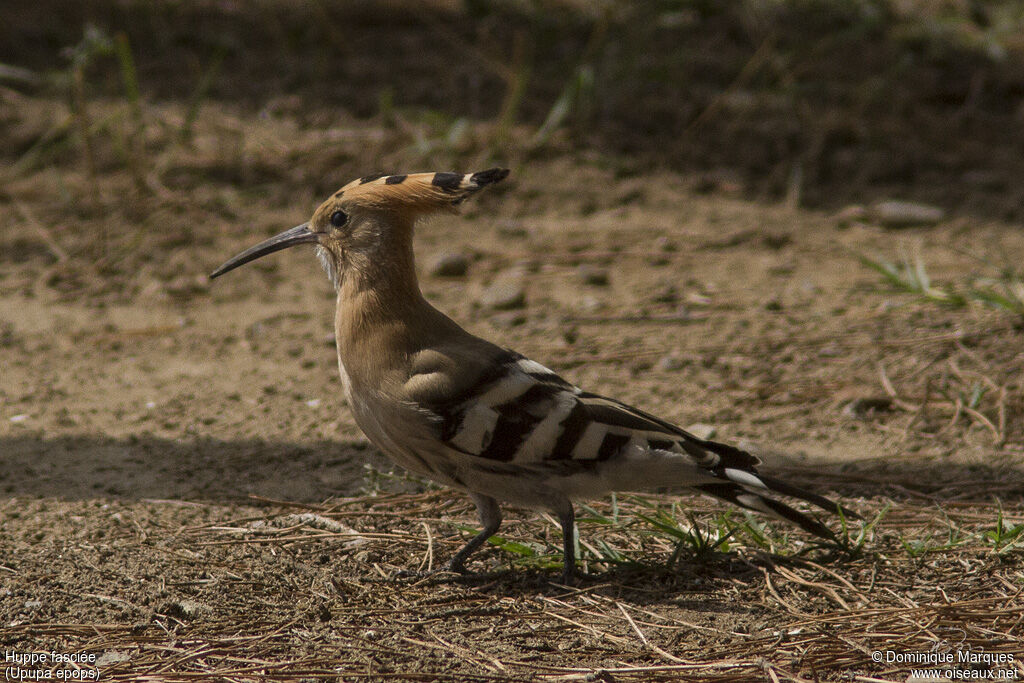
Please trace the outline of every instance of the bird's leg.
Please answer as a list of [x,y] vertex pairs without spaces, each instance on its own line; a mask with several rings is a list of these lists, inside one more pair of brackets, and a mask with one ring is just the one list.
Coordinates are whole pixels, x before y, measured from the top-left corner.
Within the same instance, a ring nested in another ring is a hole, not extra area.
[[563,570],[561,582],[566,585],[571,585],[576,580],[575,541],[575,516],[572,504],[567,502],[565,508],[558,513],[563,535]]
[[497,502],[494,498],[474,493],[469,494],[476,505],[483,529],[463,546],[452,558],[447,565],[448,570],[459,573],[466,573],[465,562],[473,553],[498,531],[502,522],[502,514]]

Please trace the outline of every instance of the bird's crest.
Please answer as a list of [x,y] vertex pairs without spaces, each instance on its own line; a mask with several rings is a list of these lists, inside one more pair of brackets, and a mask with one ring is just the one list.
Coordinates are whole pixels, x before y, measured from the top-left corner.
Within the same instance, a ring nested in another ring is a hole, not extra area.
[[349,200],[365,207],[420,212],[439,210],[455,211],[460,204],[480,189],[503,180],[509,173],[509,169],[493,168],[488,170],[467,174],[448,172],[420,173],[395,175],[377,174],[362,177],[347,184],[335,194],[335,198]]

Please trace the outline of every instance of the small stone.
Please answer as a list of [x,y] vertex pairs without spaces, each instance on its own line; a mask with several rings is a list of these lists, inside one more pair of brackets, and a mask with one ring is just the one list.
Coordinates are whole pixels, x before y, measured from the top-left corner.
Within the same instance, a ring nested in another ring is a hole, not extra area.
[[712,425],[704,423],[696,423],[689,425],[685,430],[698,438],[706,440],[714,437],[717,432],[717,428]]
[[685,299],[686,303],[697,306],[708,306],[712,305],[713,301],[710,296],[693,291],[687,293]]
[[127,652],[116,650],[109,650],[98,656],[94,663],[96,667],[107,667],[119,663],[130,661],[130,656]]
[[477,301],[483,307],[495,310],[508,310],[522,308],[525,304],[525,292],[522,280],[518,279],[499,279],[484,290]]
[[682,369],[685,365],[685,361],[677,356],[672,355],[668,355],[659,359],[655,365],[655,369],[662,372],[670,372]]
[[589,314],[593,314],[598,312],[604,308],[604,303],[599,299],[593,296],[582,296],[577,303],[577,310],[583,313]]
[[450,252],[442,252],[429,267],[429,275],[436,277],[463,277],[467,274],[469,265],[469,260],[466,255],[460,253]]
[[198,601],[187,599],[169,601],[160,607],[159,612],[181,620],[191,620],[205,613],[213,611],[210,607]]
[[608,271],[603,268],[589,264],[581,264],[578,269],[578,275],[585,284],[595,286],[607,286],[610,280]]
[[894,229],[921,226],[929,226],[941,222],[945,217],[945,211],[938,207],[919,203],[895,200],[887,200],[873,203],[868,211],[871,219],[885,227]]

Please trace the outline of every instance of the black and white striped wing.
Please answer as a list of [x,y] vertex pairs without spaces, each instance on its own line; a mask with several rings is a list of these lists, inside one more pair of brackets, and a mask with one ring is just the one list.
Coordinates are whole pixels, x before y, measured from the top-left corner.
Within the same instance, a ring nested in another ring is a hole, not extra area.
[[494,461],[522,464],[534,464],[550,461],[573,461],[591,465],[613,459],[629,448],[654,449],[686,455],[698,466],[714,472],[729,468],[750,469],[759,462],[753,455],[725,445],[702,440],[658,418],[611,399],[579,389],[542,365],[513,352],[508,352],[496,367],[467,391],[444,406],[432,406],[433,411],[440,416],[440,438],[449,446],[461,452]]
[[[765,495],[771,492],[799,498],[832,512],[841,511],[853,519],[856,514],[823,497],[757,473],[758,458],[740,449],[697,437],[665,421],[626,404],[579,389],[540,364],[509,350],[459,396],[430,408],[438,418],[439,438],[450,448],[488,461],[534,467],[547,465],[562,473],[593,471],[622,455],[646,452],[676,454],[707,473],[709,481],[689,484],[695,489],[752,510],[783,518],[820,537],[832,537],[828,527],[792,508]],[[665,481],[660,484],[686,483]]]

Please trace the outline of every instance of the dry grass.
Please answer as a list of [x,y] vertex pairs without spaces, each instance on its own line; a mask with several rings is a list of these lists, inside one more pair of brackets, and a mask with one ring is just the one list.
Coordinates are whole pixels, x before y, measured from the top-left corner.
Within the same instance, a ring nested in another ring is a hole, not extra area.
[[[748,519],[732,521],[728,550],[700,554],[644,521],[653,508],[667,511],[675,499],[657,496],[595,504],[592,518],[580,521],[582,556],[593,574],[577,588],[555,585],[556,571],[531,569],[532,560],[492,549],[473,567],[484,574],[462,578],[399,579],[394,572],[436,565],[461,542],[456,528],[472,518],[469,509],[441,492],[341,499],[314,506],[259,501],[262,511],[240,518],[162,529],[149,540],[186,562],[185,548],[212,553],[202,578],[186,583],[194,598],[168,598],[138,624],[32,623],[4,628],[7,643],[118,655],[121,660],[101,666],[102,680],[182,680],[215,677],[225,680],[307,679],[378,680],[674,680],[681,676],[706,680],[904,680],[908,666],[871,663],[871,651],[923,653],[945,648],[1024,656],[1021,551],[1024,509],[977,503],[926,507],[912,500],[860,499],[853,504],[874,522],[850,528],[847,550],[812,548],[799,533]],[[501,540],[558,554],[554,521],[530,516],[511,520]],[[256,579],[238,562],[242,549],[252,546],[290,561],[293,570]],[[711,502],[686,501],[702,520],[698,533],[712,533],[725,511]],[[597,561],[596,544],[613,548],[623,559],[614,564]],[[204,604],[214,592],[236,594],[213,611]],[[125,602],[120,598],[90,594],[80,599]],[[436,521],[441,509],[448,521]]]

